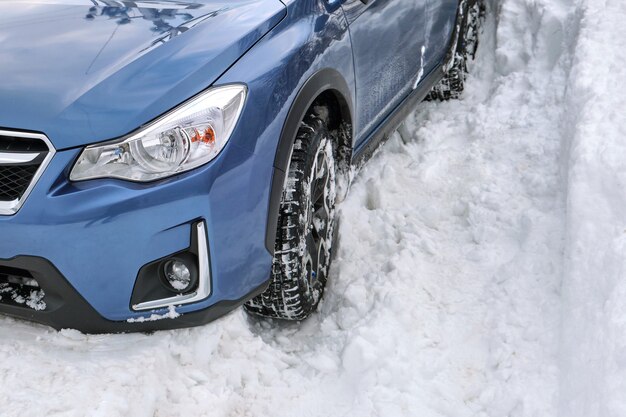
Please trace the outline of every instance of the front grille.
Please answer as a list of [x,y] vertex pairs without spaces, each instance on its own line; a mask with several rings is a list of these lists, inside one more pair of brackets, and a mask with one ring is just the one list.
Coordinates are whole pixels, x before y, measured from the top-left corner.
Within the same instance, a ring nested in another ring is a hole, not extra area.
[[0,166],[0,201],[12,201],[17,200],[23,195],[34,176],[40,164],[34,165],[18,165],[12,166],[8,165],[4,166]]
[[41,289],[37,280],[33,278],[32,274],[26,270],[4,266],[0,266],[0,303],[29,308],[37,311],[46,310],[46,304],[44,300],[45,292]]
[[41,134],[25,132],[17,132],[0,130],[0,215],[8,215],[15,214],[19,209],[28,195],[55,152],[53,147],[45,136]]

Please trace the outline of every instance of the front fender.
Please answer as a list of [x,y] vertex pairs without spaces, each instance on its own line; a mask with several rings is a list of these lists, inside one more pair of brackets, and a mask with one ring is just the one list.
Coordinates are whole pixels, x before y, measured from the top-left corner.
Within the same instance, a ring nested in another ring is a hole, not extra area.
[[241,119],[231,140],[239,146],[253,152],[259,165],[257,171],[264,179],[264,188],[259,193],[259,204],[264,204],[268,211],[265,246],[268,251],[273,254],[280,197],[291,150],[299,122],[317,95],[326,89],[333,89],[341,92],[349,106],[355,101],[355,82],[351,46],[347,23],[341,8],[329,11],[322,2],[308,0],[288,3],[287,17],[235,64],[216,84],[245,82],[249,89],[249,96]]

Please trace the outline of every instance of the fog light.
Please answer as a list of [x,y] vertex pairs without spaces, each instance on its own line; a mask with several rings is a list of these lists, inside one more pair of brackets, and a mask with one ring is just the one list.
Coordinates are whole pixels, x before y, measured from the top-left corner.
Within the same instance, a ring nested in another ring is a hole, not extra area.
[[175,258],[168,261],[164,264],[163,270],[167,284],[175,291],[182,293],[191,289],[195,284],[196,278],[184,261]]

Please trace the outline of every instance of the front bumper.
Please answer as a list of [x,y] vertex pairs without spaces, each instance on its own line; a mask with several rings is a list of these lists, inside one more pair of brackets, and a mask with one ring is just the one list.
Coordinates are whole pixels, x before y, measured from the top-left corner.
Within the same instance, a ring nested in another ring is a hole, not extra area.
[[45,295],[46,308],[40,311],[14,303],[0,303],[0,312],[7,315],[48,325],[57,329],[70,328],[77,329],[85,333],[104,333],[143,332],[197,326],[213,320],[241,305],[247,300],[263,292],[267,285],[263,284],[240,299],[219,301],[207,308],[201,310],[179,315],[173,315],[168,310],[164,315],[155,314],[148,318],[132,319],[125,321],[112,321],[104,318],[83,298],[50,262],[42,258],[26,256],[21,256],[8,260],[0,260],[0,268],[4,267],[27,271],[39,284]]
[[[87,332],[136,331],[189,326],[205,322],[220,315],[261,291],[269,280],[272,258],[265,246],[265,237],[269,191],[271,180],[271,160],[238,147],[230,142],[215,160],[200,169],[152,184],[138,184],[115,180],[97,180],[75,183],[67,182],[68,172],[80,149],[65,150],[57,153],[19,212],[12,216],[0,216],[0,265],[14,265],[37,274],[46,295],[56,293],[62,302],[46,301],[46,310],[42,311],[0,303],[0,312],[48,324],[56,328],[71,327]],[[135,312],[131,307],[131,299],[138,272],[144,265],[190,247],[191,226],[198,221],[205,221],[211,258],[211,293],[206,299],[175,308],[178,318],[138,322],[144,318],[168,314],[167,308]]]

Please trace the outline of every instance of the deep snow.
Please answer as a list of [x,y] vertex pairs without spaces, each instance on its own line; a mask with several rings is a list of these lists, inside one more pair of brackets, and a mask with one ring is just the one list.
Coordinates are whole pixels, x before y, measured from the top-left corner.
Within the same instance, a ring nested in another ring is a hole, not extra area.
[[241,309],[205,327],[152,334],[86,336],[69,330],[58,333],[48,328],[6,318],[0,319],[0,411],[1,416],[359,416],[514,416],[608,417],[626,415],[626,142],[626,94],[622,87],[626,73],[626,2],[619,0],[494,0],[464,99],[455,102],[423,104],[406,122],[413,137],[406,145],[397,135],[362,169],[341,209],[340,246],[329,288],[318,313],[302,324],[274,325],[247,317]]

